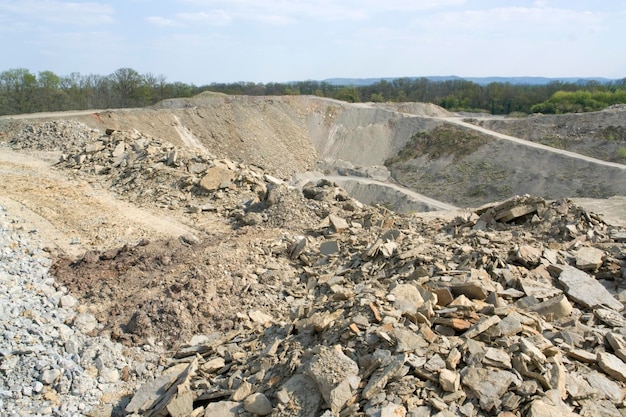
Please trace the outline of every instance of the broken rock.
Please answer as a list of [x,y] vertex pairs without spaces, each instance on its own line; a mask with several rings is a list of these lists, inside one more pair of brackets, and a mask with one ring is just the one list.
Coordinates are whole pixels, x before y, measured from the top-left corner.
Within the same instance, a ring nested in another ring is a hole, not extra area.
[[330,348],[320,345],[317,349],[318,353],[313,357],[306,368],[306,372],[317,384],[318,388],[327,404],[331,409],[333,413],[339,413],[341,410],[352,397],[360,381],[358,365],[351,359],[342,352],[340,347]]
[[253,414],[261,415],[262,416],[271,414],[273,410],[272,404],[269,400],[264,394],[260,393],[255,393],[246,398],[243,404],[245,410]]
[[622,311],[624,308],[623,304],[616,299],[605,287],[592,277],[586,273],[576,268],[566,265],[558,266],[562,270],[558,279],[568,296],[585,307],[594,308],[594,307],[607,306],[617,311]]
[[462,384],[471,390],[475,397],[479,399],[480,408],[486,411],[498,410],[502,402],[502,398],[512,384],[517,386],[521,382],[515,374],[507,371],[494,371],[484,368],[468,367],[462,375]]
[[584,270],[596,271],[602,264],[604,256],[604,251],[593,247],[584,246],[579,249],[575,254],[576,260],[576,267]]

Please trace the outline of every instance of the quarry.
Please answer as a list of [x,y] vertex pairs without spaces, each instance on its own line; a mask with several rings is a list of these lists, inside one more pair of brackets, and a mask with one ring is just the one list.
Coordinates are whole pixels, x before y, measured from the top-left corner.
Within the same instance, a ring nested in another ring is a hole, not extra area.
[[0,116],[0,407],[7,415],[182,416],[500,416],[626,416],[626,318],[626,164],[619,151],[626,146],[626,107],[617,105],[595,113],[514,117],[453,113],[428,103],[350,103],[310,96],[230,96],[206,92],[192,98],[166,100],[148,108]]

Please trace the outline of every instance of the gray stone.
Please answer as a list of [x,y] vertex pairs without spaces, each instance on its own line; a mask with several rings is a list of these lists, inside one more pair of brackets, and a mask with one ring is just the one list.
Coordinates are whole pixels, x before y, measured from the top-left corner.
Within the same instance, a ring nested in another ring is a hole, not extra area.
[[289,379],[281,388],[277,394],[278,397],[283,404],[288,414],[295,415],[297,414],[303,417],[316,417],[321,404],[322,397],[314,380],[303,374],[296,374]]
[[244,402],[244,409],[250,413],[257,414],[262,416],[271,414],[273,410],[272,404],[266,396],[262,393],[254,393],[247,398]]
[[576,263],[576,267],[585,270],[595,271],[602,265],[603,259],[605,255],[604,251],[596,248],[584,246],[575,252]]
[[269,315],[262,312],[258,310],[253,310],[255,311],[250,311],[249,310],[248,315],[252,321],[258,324],[265,325],[273,322],[273,318]]
[[609,379],[604,375],[596,371],[592,371],[582,375],[588,381],[590,385],[600,393],[601,397],[609,400],[616,404],[624,402],[625,394],[618,383]]
[[88,143],[85,147],[85,152],[90,153],[99,152],[97,151],[103,150],[105,146],[104,145],[102,141],[95,141],[91,143]]
[[345,219],[342,218],[334,214],[330,214],[329,219],[330,223],[335,231],[335,232],[340,233],[347,230],[349,226]]
[[614,333],[610,332],[606,334],[606,338],[614,352],[617,357],[623,361],[626,360],[626,342],[621,335]]
[[566,265],[562,265],[558,267],[562,269],[558,279],[568,296],[575,301],[586,307],[593,308],[601,306],[607,306],[617,311],[622,311],[624,308],[623,304],[613,297],[604,286],[586,273],[576,268]]
[[541,300],[551,298],[559,295],[563,292],[552,284],[552,278],[550,274],[544,266],[541,265],[528,273],[528,276],[520,280],[520,284],[525,294],[530,297],[531,296]]
[[490,334],[492,334],[496,337],[506,336],[512,336],[522,332],[523,328],[522,324],[520,320],[520,314],[516,312],[512,312],[490,329]]
[[527,245],[523,245],[519,247],[516,255],[517,259],[523,264],[528,267],[533,267],[538,265],[542,257],[543,251],[541,248],[537,248],[533,246]]
[[551,321],[560,319],[569,315],[573,311],[573,307],[571,304],[563,294],[558,296],[534,305],[529,308],[529,311],[535,312],[541,314],[546,320]]
[[492,326],[497,324],[502,320],[498,316],[495,315],[491,316],[487,316],[483,317],[473,326],[468,329],[463,335],[464,338],[469,339],[473,338],[484,332]]
[[81,313],[74,319],[73,326],[83,333],[89,333],[93,331],[97,328],[98,324],[96,318],[92,314],[86,313]]
[[244,411],[241,403],[230,401],[222,401],[218,402],[209,403],[205,408],[204,417],[237,417]]
[[418,352],[422,349],[428,347],[428,342],[419,334],[410,330],[400,327],[398,327],[393,329],[393,334],[396,340],[396,350],[398,353],[407,352]]
[[569,373],[566,378],[566,387],[568,394],[571,398],[576,400],[594,397],[598,395],[598,390],[594,389],[581,375]]
[[597,357],[598,363],[601,369],[610,376],[615,379],[622,382],[626,382],[626,364],[620,359],[616,356],[606,352],[598,352]]
[[263,223],[264,222],[264,218],[262,214],[260,213],[252,212],[248,212],[241,219],[243,224],[250,226],[259,225]]
[[444,391],[450,392],[454,392],[458,390],[460,386],[460,375],[456,372],[446,369],[441,369],[439,376],[439,383],[441,387]]
[[112,156],[115,158],[119,157],[123,155],[125,151],[125,143],[123,142],[119,142],[114,149],[112,153]]
[[253,388],[252,384],[246,381],[243,381],[239,387],[232,393],[230,398],[231,400],[236,402],[240,402],[246,399],[246,398],[252,394]]
[[508,353],[501,349],[493,348],[490,347],[485,350],[485,354],[483,360],[483,364],[487,366],[491,366],[506,369],[511,369],[511,359]]
[[54,384],[61,375],[61,371],[57,369],[50,369],[44,371],[41,376],[41,382],[47,385],[51,385]]
[[193,411],[194,394],[190,391],[186,389],[185,390],[179,391],[166,406],[166,409],[170,417],[186,417],[190,415]]
[[407,411],[406,410],[402,405],[394,404],[388,404],[381,409],[380,413],[380,417],[402,417],[406,416]]
[[407,360],[407,354],[403,354],[398,356],[385,368],[374,373],[363,390],[361,394],[364,399],[370,399],[383,390],[391,378],[395,377],[402,368]]
[[416,286],[411,284],[399,284],[389,293],[395,298],[394,307],[402,313],[416,313],[418,308],[423,305],[424,301],[420,292]]
[[580,417],[580,415],[573,412],[569,409],[560,405],[555,405],[550,402],[543,399],[538,399],[533,401],[527,415],[529,417]]
[[605,417],[623,417],[623,416],[619,409],[615,405],[610,402],[606,400],[585,400],[581,401],[582,407],[579,413],[581,417],[596,417],[600,416]]
[[213,192],[219,189],[221,185],[225,182],[229,182],[233,180],[234,176],[234,172],[226,168],[215,166],[208,169],[205,174],[200,181],[198,185],[201,190],[207,193]]
[[340,249],[339,244],[339,242],[335,240],[331,240],[333,241],[326,241],[321,243],[320,246],[320,253],[327,256],[332,255],[338,253]]
[[64,308],[71,308],[75,306],[78,302],[78,300],[74,297],[70,295],[65,295],[60,298],[60,306]]
[[320,345],[317,349],[318,353],[313,357],[306,367],[306,372],[317,384],[323,398],[334,413],[338,413],[352,397],[360,381],[358,365],[351,359],[344,354],[339,347],[335,348],[330,348]]
[[462,373],[462,384],[469,388],[474,397],[478,399],[481,409],[488,412],[499,409],[502,402],[502,398],[511,385],[519,385],[521,382],[515,374],[507,371],[494,371],[484,368],[468,367]]

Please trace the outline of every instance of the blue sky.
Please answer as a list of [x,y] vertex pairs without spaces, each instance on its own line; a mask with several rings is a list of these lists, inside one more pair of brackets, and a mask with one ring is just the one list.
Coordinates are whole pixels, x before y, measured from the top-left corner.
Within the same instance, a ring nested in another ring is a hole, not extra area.
[[120,67],[131,67],[142,73],[163,74],[170,80],[200,85],[215,82],[251,81],[262,83],[340,77],[357,78],[444,75],[475,76],[626,77],[626,2],[621,0],[496,1],[488,0],[124,0],[116,1],[0,0],[0,71],[25,67],[35,73],[48,69],[63,76],[72,73],[108,75]]

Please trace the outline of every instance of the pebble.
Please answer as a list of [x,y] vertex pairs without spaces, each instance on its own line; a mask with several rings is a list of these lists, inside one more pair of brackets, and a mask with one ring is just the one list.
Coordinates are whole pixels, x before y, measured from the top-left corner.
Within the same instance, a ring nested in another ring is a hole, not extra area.
[[[0,206],[0,415],[9,417],[30,415],[43,416],[79,416],[88,415],[90,410],[99,405],[104,393],[121,392],[153,376],[157,368],[154,364],[157,360],[156,352],[149,354],[139,350],[132,356],[143,357],[142,363],[133,363],[124,353],[126,348],[103,337],[88,337],[84,332],[95,330],[98,323],[92,315],[85,313],[78,315],[74,309],[78,304],[76,299],[67,293],[67,289],[59,287],[48,272],[51,262],[36,239],[36,232],[31,232],[17,220],[9,217],[5,209]],[[123,386],[119,376],[125,366],[131,369],[141,368],[141,375],[131,372],[129,385]],[[96,359],[106,371],[101,372],[101,381],[94,375],[89,375],[87,369],[95,367]],[[67,325],[76,322],[73,328]]]

